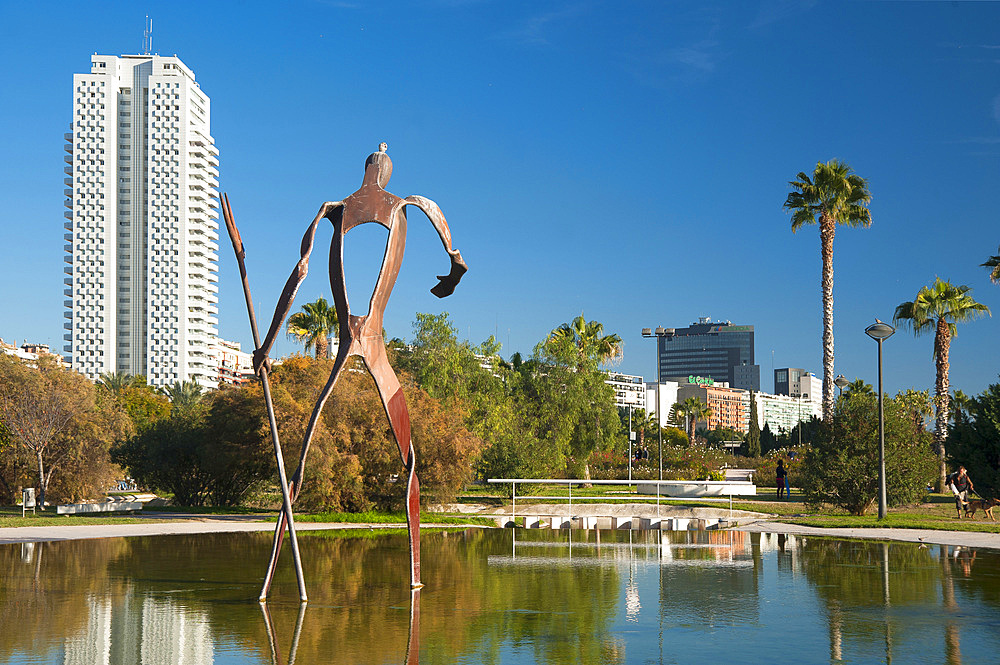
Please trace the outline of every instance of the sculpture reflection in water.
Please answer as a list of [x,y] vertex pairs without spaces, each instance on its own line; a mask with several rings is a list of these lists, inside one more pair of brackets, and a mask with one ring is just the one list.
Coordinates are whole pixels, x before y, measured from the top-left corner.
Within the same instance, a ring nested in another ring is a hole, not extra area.
[[[421,196],[398,197],[384,190],[392,174],[392,164],[383,142],[366,160],[363,182],[358,190],[342,201],[324,203],[302,238],[299,260],[285,284],[266,336],[260,341],[247,282],[243,247],[226,197],[223,203],[224,215],[239,263],[255,342],[254,369],[262,378],[282,488],[283,506],[274,537],[271,556],[260,596],[262,602],[267,597],[286,527],[292,543],[301,600],[306,601],[306,596],[291,507],[301,490],[307,453],[324,405],[350,356],[360,356],[375,382],[407,473],[406,510],[410,552],[410,584],[412,588],[420,587],[419,483],[415,473],[415,451],[411,441],[409,416],[402,388],[388,361],[383,333],[384,311],[400,269],[405,245],[407,222],[405,208],[409,205],[418,207],[430,220],[451,260],[450,273],[438,276],[439,282],[430,291],[440,299],[452,293],[467,269],[460,252],[452,247],[450,228],[436,203]],[[325,218],[332,223],[334,232],[330,253],[329,277],[339,323],[339,348],[331,375],[318,397],[303,439],[298,466],[290,480],[286,482],[267,378],[270,350],[291,308],[298,289],[306,275],[318,225]],[[356,226],[374,222],[389,229],[386,249],[367,313],[359,316],[351,314],[346,288],[343,259],[344,235]]]

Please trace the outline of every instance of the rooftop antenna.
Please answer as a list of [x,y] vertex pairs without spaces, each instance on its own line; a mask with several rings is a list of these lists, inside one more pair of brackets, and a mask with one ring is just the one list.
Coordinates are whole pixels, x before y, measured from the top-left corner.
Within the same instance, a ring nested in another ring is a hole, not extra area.
[[152,21],[148,15],[145,18],[144,36],[143,45],[143,55],[149,55],[152,50],[152,34],[153,30],[152,25]]

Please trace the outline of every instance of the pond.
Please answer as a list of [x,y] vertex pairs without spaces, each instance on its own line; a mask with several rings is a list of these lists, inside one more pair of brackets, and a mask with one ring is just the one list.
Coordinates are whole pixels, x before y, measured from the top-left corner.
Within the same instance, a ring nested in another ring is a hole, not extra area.
[[1000,551],[901,543],[859,542],[726,531],[675,532],[470,529],[422,534],[422,572],[426,586],[412,595],[407,587],[408,555],[405,534],[364,531],[299,532],[310,602],[300,607],[291,560],[283,558],[267,609],[255,602],[271,544],[268,533],[102,539],[0,546],[0,662],[81,664],[374,663],[548,663],[837,662],[965,663],[996,662],[1000,644]]

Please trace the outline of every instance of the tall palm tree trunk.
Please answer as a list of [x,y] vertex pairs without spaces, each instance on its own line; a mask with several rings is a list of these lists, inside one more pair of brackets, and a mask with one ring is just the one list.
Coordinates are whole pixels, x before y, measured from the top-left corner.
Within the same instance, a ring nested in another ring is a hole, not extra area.
[[936,421],[935,442],[939,459],[940,468],[939,485],[938,491],[945,492],[946,474],[946,455],[945,442],[947,434],[947,429],[949,409],[949,356],[951,331],[948,323],[943,318],[938,320],[936,327],[935,342],[936,374]]
[[321,333],[316,337],[315,346],[315,355],[316,359],[329,359],[329,343],[325,334]]
[[822,274],[821,279],[823,310],[823,382],[822,405],[823,419],[828,422],[832,420],[834,408],[834,345],[833,322],[833,244],[836,227],[835,221],[830,215],[823,213],[820,220],[821,253],[822,257]]

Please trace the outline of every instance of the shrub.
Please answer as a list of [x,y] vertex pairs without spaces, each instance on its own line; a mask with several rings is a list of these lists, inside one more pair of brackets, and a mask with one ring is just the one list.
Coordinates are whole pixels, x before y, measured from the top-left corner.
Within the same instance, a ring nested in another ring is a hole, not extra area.
[[[817,430],[812,446],[803,463],[802,487],[809,502],[834,504],[856,515],[864,515],[875,505],[878,495],[878,404],[875,395],[851,394],[838,399],[832,422],[822,424]],[[894,399],[886,399],[885,404],[885,453],[887,496],[888,504],[893,506],[914,503],[926,495],[926,483],[935,477],[935,459],[931,451],[931,434],[920,430],[901,404]]]

